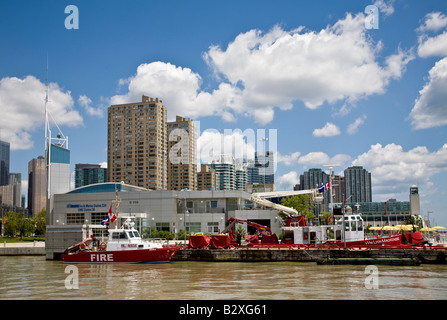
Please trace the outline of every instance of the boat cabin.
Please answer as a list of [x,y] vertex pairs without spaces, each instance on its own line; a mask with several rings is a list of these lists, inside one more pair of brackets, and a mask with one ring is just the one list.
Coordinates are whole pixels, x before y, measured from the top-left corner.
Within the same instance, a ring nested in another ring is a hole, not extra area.
[[364,233],[363,220],[360,215],[347,215],[343,218],[336,220],[335,224],[330,225],[310,226],[297,226],[291,225],[282,227],[284,235],[283,243],[301,244],[305,245],[329,242],[338,241],[336,242],[349,241],[353,241],[364,240]]
[[109,229],[109,237],[107,243],[107,250],[126,250],[145,249],[152,248],[161,247],[161,244],[157,244],[149,241],[144,241],[141,237],[139,233],[134,227],[135,223],[129,219],[124,222],[122,229]]

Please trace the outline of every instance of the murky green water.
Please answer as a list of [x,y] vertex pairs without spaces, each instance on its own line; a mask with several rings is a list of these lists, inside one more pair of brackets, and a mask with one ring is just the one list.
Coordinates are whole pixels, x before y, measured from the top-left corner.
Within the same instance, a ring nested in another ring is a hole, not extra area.
[[374,273],[369,272],[365,266],[321,266],[314,263],[276,262],[266,263],[202,262],[175,262],[159,265],[144,264],[140,265],[65,265],[58,261],[46,261],[44,257],[0,257],[0,299],[96,299],[100,300],[117,299],[183,300],[252,299],[294,300],[311,299],[358,299],[373,300],[406,299],[439,300],[447,298],[447,265],[424,265],[411,267],[391,266],[377,266]]

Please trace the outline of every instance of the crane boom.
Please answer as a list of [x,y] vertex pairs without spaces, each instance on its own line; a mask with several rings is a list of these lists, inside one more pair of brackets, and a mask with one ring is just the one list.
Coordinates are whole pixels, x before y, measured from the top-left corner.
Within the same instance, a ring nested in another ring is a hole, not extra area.
[[311,198],[311,201],[317,202],[322,200],[322,196],[319,193],[317,189],[310,189],[308,190],[286,191],[272,192],[268,192],[252,193],[250,197],[250,201],[263,206],[269,207],[287,214],[290,216],[295,216],[299,214],[295,209],[271,202],[266,198],[272,198],[298,195],[309,194]]

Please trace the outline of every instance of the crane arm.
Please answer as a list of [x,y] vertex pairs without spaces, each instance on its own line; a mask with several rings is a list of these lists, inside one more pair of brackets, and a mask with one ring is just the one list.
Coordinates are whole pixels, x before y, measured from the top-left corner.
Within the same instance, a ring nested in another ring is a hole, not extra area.
[[287,214],[290,216],[295,216],[299,214],[295,209],[291,208],[278,204],[277,204],[265,199],[268,198],[272,198],[298,195],[309,194],[311,198],[311,201],[317,202],[322,200],[322,196],[319,193],[317,189],[311,189],[307,190],[287,191],[271,192],[252,193],[250,197],[250,201],[263,206],[269,207]]

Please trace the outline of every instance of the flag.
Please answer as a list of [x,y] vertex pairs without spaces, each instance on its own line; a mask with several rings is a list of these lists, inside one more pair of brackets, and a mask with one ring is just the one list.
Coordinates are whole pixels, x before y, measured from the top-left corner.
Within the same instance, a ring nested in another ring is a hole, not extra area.
[[109,222],[109,217],[106,217],[106,219],[105,217],[101,223],[101,225],[104,225]]
[[108,218],[111,223],[112,223],[116,220],[116,216],[113,212],[112,214],[112,205],[114,204],[111,204],[109,211],[109,216]]
[[322,192],[330,190],[330,182],[328,182],[324,184],[318,188],[318,190],[320,193],[324,193]]

